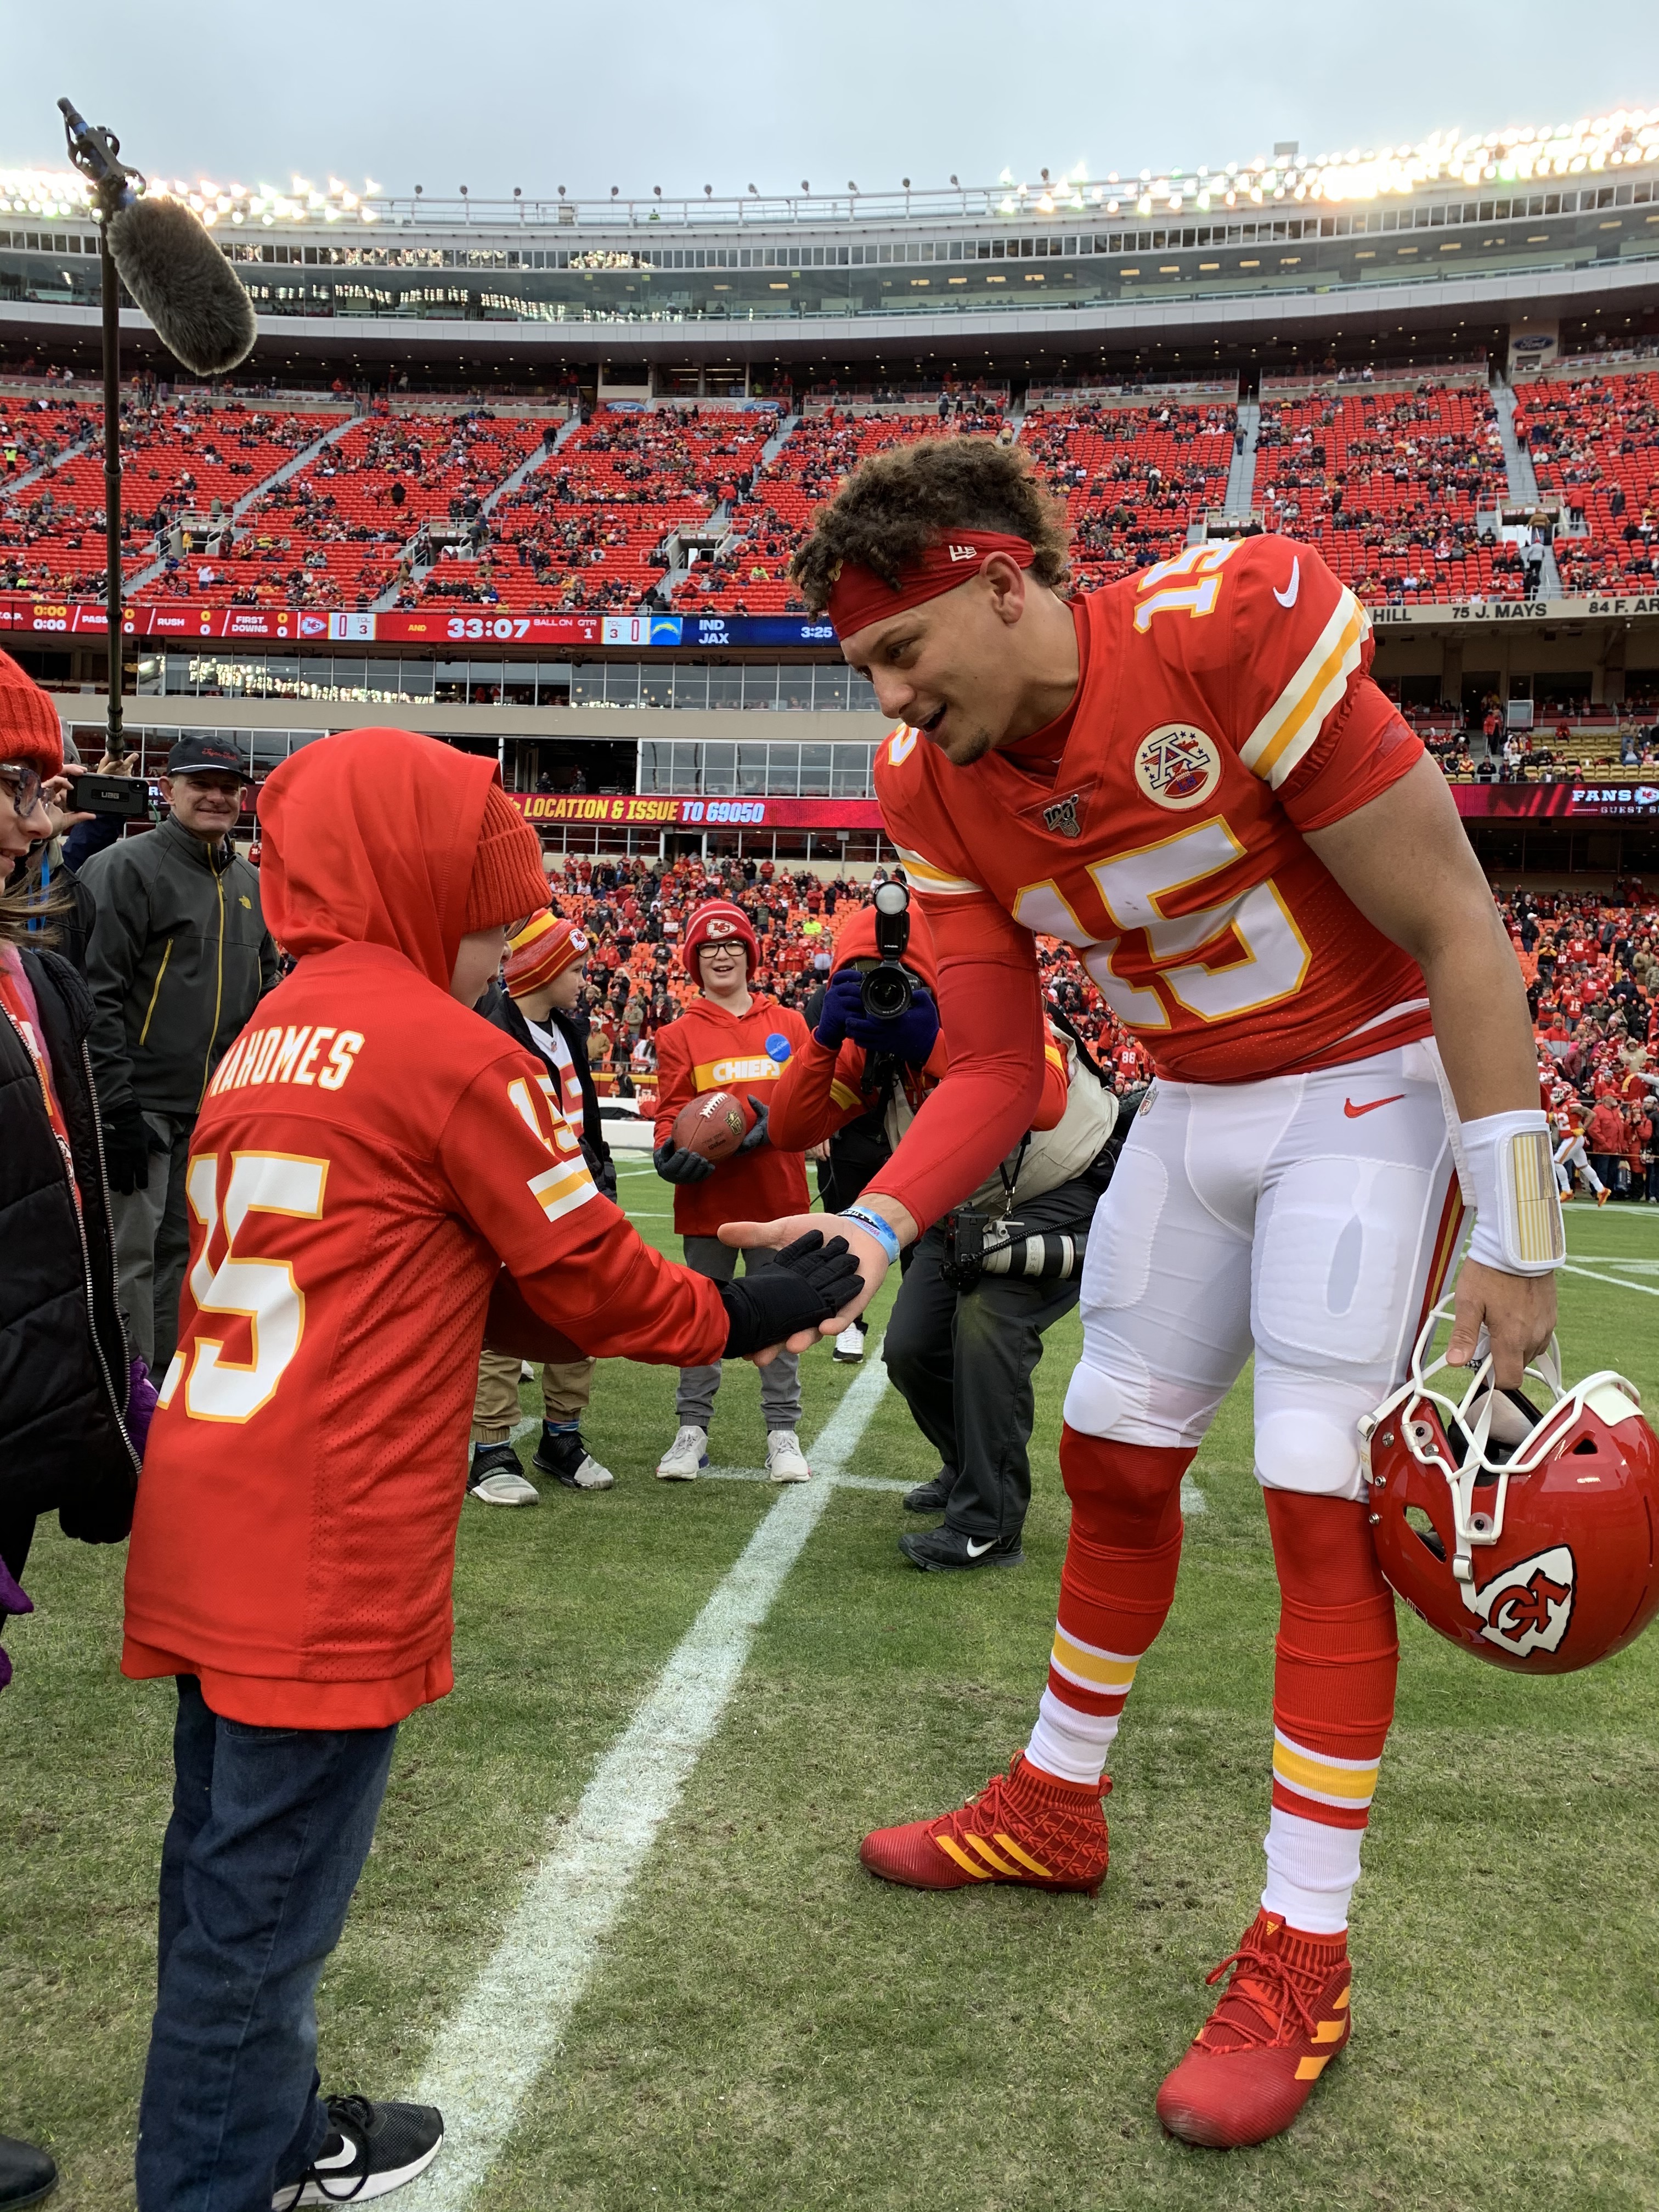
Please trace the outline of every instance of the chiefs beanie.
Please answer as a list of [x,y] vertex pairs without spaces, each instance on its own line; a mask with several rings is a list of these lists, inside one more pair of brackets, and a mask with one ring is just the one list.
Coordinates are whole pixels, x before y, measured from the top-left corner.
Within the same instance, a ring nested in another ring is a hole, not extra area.
[[52,700],[9,656],[0,651],[0,760],[26,763],[45,779],[60,775],[64,765],[60,719]]
[[496,782],[490,783],[469,887],[463,925],[464,935],[516,921],[547,908],[550,899],[538,838]]
[[729,901],[712,901],[697,908],[689,920],[683,951],[684,965],[693,981],[701,981],[697,955],[703,945],[735,939],[744,945],[749,972],[752,975],[759,964],[758,944],[752,927],[743,909]]
[[512,996],[526,995],[551,982],[557,975],[585,957],[589,949],[589,939],[572,921],[544,911],[534,916],[510,942],[504,972],[505,985]]

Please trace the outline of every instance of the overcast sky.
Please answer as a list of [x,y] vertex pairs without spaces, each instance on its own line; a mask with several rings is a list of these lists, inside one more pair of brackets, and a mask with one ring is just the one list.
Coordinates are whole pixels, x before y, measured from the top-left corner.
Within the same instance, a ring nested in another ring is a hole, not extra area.
[[1434,129],[1557,122],[1659,103],[1659,0],[1161,0],[1129,8],[1118,0],[830,0],[804,8],[768,0],[718,0],[668,9],[423,0],[294,0],[276,9],[233,0],[77,0],[70,9],[9,7],[0,80],[0,167],[64,165],[58,95],[118,132],[129,160],[155,175],[288,187],[293,174],[449,196],[464,182],[476,197],[571,194],[733,192],[845,189],[993,181],[1006,166],[1018,180],[1089,162],[1091,175],[1249,160],[1291,138],[1307,154],[1417,141]]

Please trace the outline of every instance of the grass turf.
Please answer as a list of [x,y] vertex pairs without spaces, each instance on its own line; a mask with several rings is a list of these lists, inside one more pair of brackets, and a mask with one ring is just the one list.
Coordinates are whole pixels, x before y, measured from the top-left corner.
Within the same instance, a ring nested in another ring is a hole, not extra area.
[[[1542,2192],[1572,2210],[1659,2202],[1654,1855],[1659,1638],[1584,1675],[1531,1684],[1474,1666],[1406,1618],[1400,1702],[1355,1911],[1356,2038],[1291,2136],[1255,2154],[1194,2154],[1160,2136],[1151,2098],[1207,2008],[1201,1978],[1246,1924],[1260,1881],[1275,1596],[1243,1389],[1229,1400],[1194,1471],[1208,1509],[1191,1521],[1175,1613],[1137,1685],[1115,1764],[1113,1869],[1097,1902],[1002,1889],[932,1897],[878,1885],[855,1862],[863,1830],[957,1802],[1024,1739],[1041,1678],[1066,1524],[1053,1457],[1076,1322],[1054,1329],[1039,1380],[1036,1494],[1022,1571],[918,1577],[898,1559],[896,1497],[844,1491],[833,1498],[763,1632],[722,1726],[654,1849],[602,1967],[483,2198],[496,2212],[545,2207],[927,2205],[1011,2212],[1056,2205],[1482,2207]],[[320,2002],[328,2086],[392,2094],[413,2083],[434,2027],[465,1989],[532,1864],[576,1803],[592,1767],[772,1501],[764,1485],[658,1486],[649,1470],[673,1430],[672,1375],[606,1363],[585,1432],[619,1480],[603,1497],[545,1489],[538,1511],[463,1510],[458,1578],[457,1692],[404,1727],[378,1839]],[[64,2211],[129,2204],[131,2135],[151,1991],[154,1877],[169,1784],[170,1689],[118,1678],[120,1554],[69,1544],[44,1529],[27,1578],[40,1612],[9,1632],[19,1679],[0,1704],[0,1948],[10,2005],[0,2128],[47,2142],[60,2161]],[[1643,1291],[1569,1274],[1561,1285],[1568,1369],[1617,1364],[1659,1401],[1659,1334]],[[1631,1284],[1659,1283],[1659,1212],[1613,1207],[1569,1215],[1571,1256]],[[757,1377],[728,1371],[709,1448],[716,1462],[758,1465],[763,1444]],[[933,1461],[890,1395],[872,1420],[855,1471],[921,1479]],[[809,1440],[848,1378],[821,1352],[804,1364]],[[661,1188],[647,1171],[623,1176],[647,1234],[668,1242]]]

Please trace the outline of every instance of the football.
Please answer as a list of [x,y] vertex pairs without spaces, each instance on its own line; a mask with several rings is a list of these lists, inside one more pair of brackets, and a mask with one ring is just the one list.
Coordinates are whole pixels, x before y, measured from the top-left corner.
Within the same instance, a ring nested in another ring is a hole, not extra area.
[[698,1095],[682,1109],[673,1126],[674,1144],[715,1163],[726,1160],[736,1152],[751,1126],[751,1115],[744,1103],[727,1091],[714,1091]]

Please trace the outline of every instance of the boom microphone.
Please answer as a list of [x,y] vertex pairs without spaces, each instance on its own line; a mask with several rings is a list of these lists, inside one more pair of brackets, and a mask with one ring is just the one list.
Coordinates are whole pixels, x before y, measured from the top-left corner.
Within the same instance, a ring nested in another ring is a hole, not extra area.
[[143,178],[118,161],[118,140],[86,123],[67,99],[58,100],[76,166],[96,185],[105,212],[110,251],[121,279],[169,351],[185,368],[202,378],[222,374],[246,360],[257,340],[257,320],[251,300],[204,226],[183,203],[140,195]]

